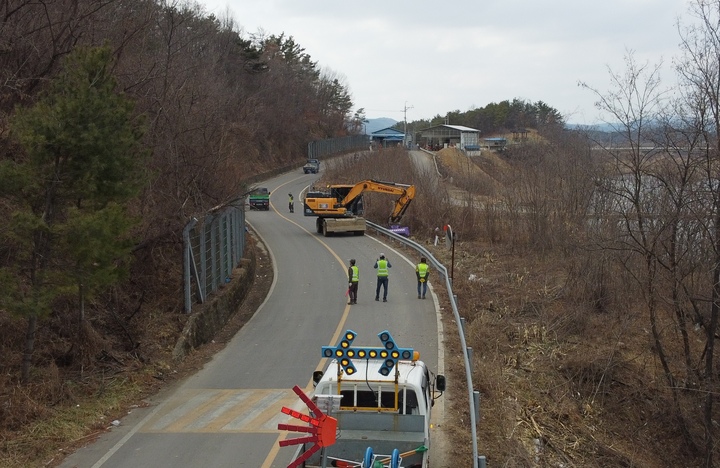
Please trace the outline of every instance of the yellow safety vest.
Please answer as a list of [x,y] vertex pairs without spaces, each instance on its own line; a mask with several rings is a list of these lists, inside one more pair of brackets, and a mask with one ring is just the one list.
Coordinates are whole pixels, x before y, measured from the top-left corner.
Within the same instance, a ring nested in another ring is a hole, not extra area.
[[429,271],[429,266],[425,263],[421,263],[417,265],[416,270],[418,273],[421,279],[424,279],[427,275],[428,269]]
[[359,280],[359,269],[358,267],[353,265],[351,268],[353,273],[352,274],[352,281],[350,282],[358,282]]
[[388,266],[387,268],[388,261],[383,259],[383,260],[377,260],[378,268],[377,276],[382,277],[386,277],[389,275]]

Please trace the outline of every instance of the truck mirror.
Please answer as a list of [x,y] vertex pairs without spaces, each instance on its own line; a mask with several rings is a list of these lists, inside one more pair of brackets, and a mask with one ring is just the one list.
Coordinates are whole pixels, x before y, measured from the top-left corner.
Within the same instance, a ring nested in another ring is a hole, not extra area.
[[317,386],[317,385],[320,381],[324,373],[322,372],[324,371],[314,371],[313,374],[312,378],[313,382],[313,386]]
[[437,375],[436,380],[436,389],[441,392],[444,392],[446,388],[446,379],[444,375]]

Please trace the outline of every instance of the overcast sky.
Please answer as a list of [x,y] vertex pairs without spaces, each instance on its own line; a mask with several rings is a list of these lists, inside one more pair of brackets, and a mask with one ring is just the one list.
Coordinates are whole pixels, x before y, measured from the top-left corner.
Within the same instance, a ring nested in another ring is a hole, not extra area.
[[569,123],[592,124],[603,120],[594,106],[594,95],[577,84],[582,81],[599,90],[610,89],[608,67],[617,72],[623,72],[626,50],[633,50],[637,62],[666,63],[662,81],[670,85],[675,80],[670,69],[674,57],[679,56],[677,22],[689,23],[688,0],[610,0],[591,2],[580,0],[431,0],[369,0],[353,2],[345,0],[197,0],[208,12],[220,17],[230,14],[246,36],[259,32],[292,36],[318,66],[335,74],[349,87],[356,109],[364,108],[368,118],[390,117],[401,122],[406,112],[407,120],[429,119],[456,110],[463,112],[489,104],[517,98],[530,102],[542,101],[558,110]]

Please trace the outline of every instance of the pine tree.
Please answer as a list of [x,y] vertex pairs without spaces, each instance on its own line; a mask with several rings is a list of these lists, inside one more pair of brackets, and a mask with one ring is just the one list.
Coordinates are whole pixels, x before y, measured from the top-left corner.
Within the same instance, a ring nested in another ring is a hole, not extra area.
[[66,58],[64,69],[32,108],[18,109],[12,121],[12,132],[28,156],[16,162],[2,161],[0,173],[8,183],[0,195],[12,199],[17,209],[9,221],[3,240],[12,245],[13,262],[0,272],[0,281],[8,294],[1,300],[8,309],[25,318],[28,322],[22,368],[22,381],[28,382],[38,321],[51,314],[54,301],[60,298],[75,300],[79,322],[76,351],[83,349],[89,328],[84,309],[85,300],[121,278],[127,269],[131,245],[128,234],[135,221],[125,213],[124,204],[134,196],[142,186],[141,165],[143,154],[140,145],[142,123],[134,114],[134,103],[115,91],[116,82],[112,75],[112,54],[108,47],[78,49]]

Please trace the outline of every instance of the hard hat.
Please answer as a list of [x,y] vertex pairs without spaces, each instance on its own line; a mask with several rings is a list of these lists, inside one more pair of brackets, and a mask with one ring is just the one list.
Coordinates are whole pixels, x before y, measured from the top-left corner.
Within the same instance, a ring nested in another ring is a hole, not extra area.
[[380,253],[380,258],[382,259],[386,258],[385,257],[384,253]]

